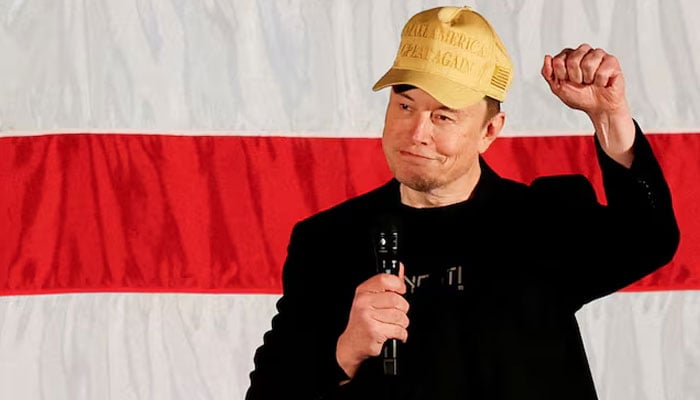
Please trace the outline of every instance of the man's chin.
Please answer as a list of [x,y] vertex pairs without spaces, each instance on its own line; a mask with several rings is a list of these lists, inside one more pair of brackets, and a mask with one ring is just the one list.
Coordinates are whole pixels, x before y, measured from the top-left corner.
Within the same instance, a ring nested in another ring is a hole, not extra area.
[[441,183],[436,180],[425,177],[415,176],[411,176],[407,177],[403,176],[396,176],[397,180],[402,184],[415,191],[422,192],[429,192],[439,187]]

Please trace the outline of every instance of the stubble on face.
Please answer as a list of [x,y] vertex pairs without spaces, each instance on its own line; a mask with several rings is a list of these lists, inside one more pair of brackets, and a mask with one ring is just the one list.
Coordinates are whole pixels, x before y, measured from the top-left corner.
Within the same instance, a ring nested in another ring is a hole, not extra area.
[[413,176],[402,177],[396,176],[397,180],[398,180],[403,184],[414,190],[419,192],[428,193],[434,190],[444,186],[447,182],[443,182],[436,178],[426,177],[427,176],[411,175]]

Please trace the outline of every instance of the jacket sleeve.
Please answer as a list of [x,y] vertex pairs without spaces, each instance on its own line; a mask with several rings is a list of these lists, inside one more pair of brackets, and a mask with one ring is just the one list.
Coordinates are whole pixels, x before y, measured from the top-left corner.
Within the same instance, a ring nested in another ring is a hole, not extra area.
[[283,295],[276,304],[277,313],[272,320],[271,329],[264,335],[263,343],[256,351],[254,358],[254,369],[250,374],[250,386],[246,394],[246,400],[288,399],[328,399],[340,390],[339,383],[348,378],[335,359],[335,349],[340,323],[331,323],[333,319],[343,320],[336,309],[334,316],[327,314],[319,299],[324,299],[323,282],[319,281],[320,264],[323,259],[322,252],[316,251],[319,239],[304,222],[296,225],[293,230],[283,271]]
[[552,243],[547,262],[555,266],[552,271],[563,291],[562,295],[570,298],[574,307],[578,308],[587,302],[606,295],[625,287],[669,263],[677,250],[680,234],[673,208],[671,194],[661,168],[648,141],[635,121],[634,161],[629,169],[617,163],[605,154],[596,138],[595,143],[606,200],[605,204],[596,201],[594,191],[588,180],[580,176],[568,178],[567,185],[550,177],[533,181],[532,187],[542,215],[549,215],[542,226],[548,231],[542,234]]

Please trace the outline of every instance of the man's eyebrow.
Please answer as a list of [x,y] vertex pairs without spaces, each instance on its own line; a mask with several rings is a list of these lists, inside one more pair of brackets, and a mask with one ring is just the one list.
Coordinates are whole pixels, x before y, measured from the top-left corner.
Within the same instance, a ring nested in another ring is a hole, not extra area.
[[[459,113],[459,110],[458,110],[442,105],[442,106],[438,108],[441,110],[446,111],[454,113]],[[411,96],[403,92],[397,94],[411,101],[416,101]]]
[[451,108],[443,105],[438,109],[453,113],[459,113],[460,111],[456,109]]
[[403,92],[399,93],[396,93],[399,95],[409,100],[414,101],[416,100],[412,98],[412,97],[407,94]]

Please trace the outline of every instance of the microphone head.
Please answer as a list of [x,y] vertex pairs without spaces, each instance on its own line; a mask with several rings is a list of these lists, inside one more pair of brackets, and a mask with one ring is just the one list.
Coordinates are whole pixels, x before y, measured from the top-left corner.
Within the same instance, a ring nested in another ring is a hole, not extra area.
[[373,232],[373,242],[377,264],[377,271],[387,273],[398,275],[399,269],[399,227],[398,218],[392,214],[383,214],[378,217],[376,225]]

